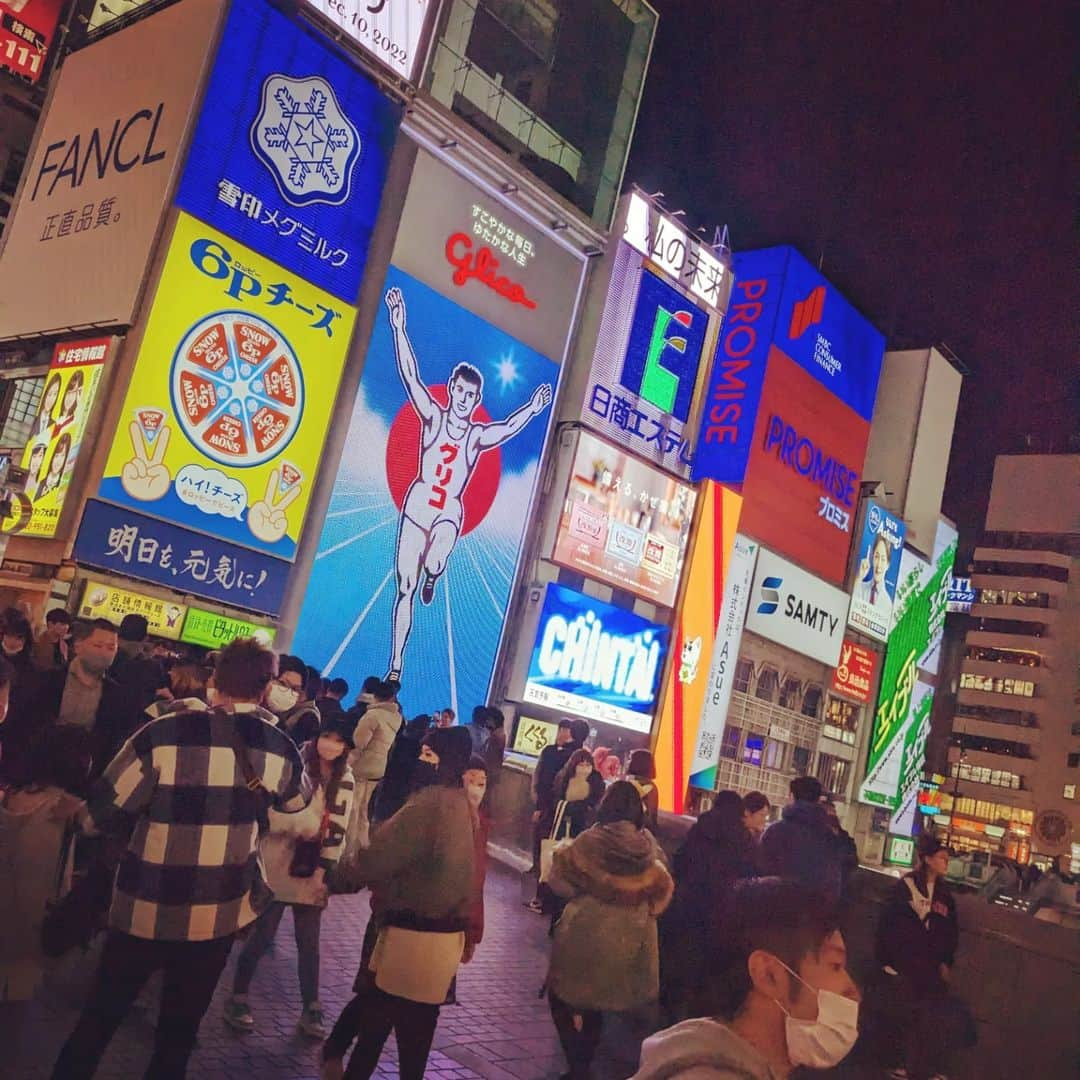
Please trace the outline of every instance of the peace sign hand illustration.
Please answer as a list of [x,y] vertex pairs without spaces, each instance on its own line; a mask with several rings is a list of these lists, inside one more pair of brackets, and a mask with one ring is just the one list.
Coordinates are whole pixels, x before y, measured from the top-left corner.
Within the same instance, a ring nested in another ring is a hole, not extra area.
[[300,494],[302,486],[298,483],[289,488],[278,500],[279,470],[275,467],[268,480],[263,499],[252,504],[248,511],[248,526],[254,536],[265,543],[272,544],[282,539],[287,532],[288,520],[285,512]]
[[140,424],[133,420],[128,428],[135,456],[124,465],[121,474],[121,484],[126,493],[134,499],[149,501],[159,499],[168,491],[171,481],[171,476],[166,466],[162,463],[170,438],[170,428],[163,424],[158,430],[152,444],[152,451],[145,438]]

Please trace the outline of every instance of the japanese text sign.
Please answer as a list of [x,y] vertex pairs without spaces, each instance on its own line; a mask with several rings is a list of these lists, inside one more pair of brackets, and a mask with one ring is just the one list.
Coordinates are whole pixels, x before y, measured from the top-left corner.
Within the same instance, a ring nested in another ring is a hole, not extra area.
[[204,610],[199,608],[191,607],[187,613],[180,636],[180,641],[212,649],[220,648],[239,637],[253,637],[266,646],[271,646],[276,636],[276,628],[252,623],[245,620]]
[[62,342],[56,346],[30,436],[22,455],[21,465],[29,474],[24,496],[17,500],[21,510],[14,523],[4,530],[30,536],[50,537],[55,535],[111,343],[109,338]]
[[[126,325],[131,324],[169,191],[178,168],[194,100],[203,78],[205,56],[217,32],[222,0],[183,0],[69,56],[60,70],[30,158],[24,170],[20,195],[5,235],[4,257],[0,262],[0,338],[30,336],[69,327]],[[102,76],[123,71],[123,78]]]
[[869,434],[869,425],[775,347],[770,356],[746,479],[740,529],[775,550],[797,560],[809,570],[837,584],[844,582],[859,498],[860,480]]
[[264,0],[233,0],[177,195],[177,205],[294,273],[352,304],[355,300],[378,210],[390,151],[396,132],[398,111],[368,78],[344,61],[320,34],[284,16]]
[[542,750],[548,746],[554,744],[558,728],[556,723],[529,717],[523,715],[518,717],[514,739],[511,749],[515,752],[534,757],[538,757]]
[[81,564],[162,585],[183,592],[233,606],[274,615],[279,612],[290,565],[285,562],[127,510],[88,499],[72,556]]
[[0,0],[0,68],[36,84],[41,77],[63,5],[63,0]]
[[186,215],[179,215],[98,492],[103,499],[287,559],[293,558],[322,449],[356,310]]
[[620,244],[615,252],[612,278],[604,308],[581,415],[584,423],[641,456],[684,476],[689,476],[691,448],[686,434],[710,314],[641,264],[640,256],[626,244]]
[[845,638],[841,648],[840,661],[833,672],[831,688],[834,692],[848,697],[861,703],[869,702],[873,687],[878,658],[878,654],[862,645]]
[[186,605],[170,600],[121,589],[98,581],[87,580],[83,594],[83,598],[78,611],[79,617],[90,620],[104,618],[118,625],[126,615],[134,614],[146,617],[150,636],[178,640],[187,609]]
[[849,615],[849,625],[882,642],[888,641],[906,530],[904,522],[874,502],[867,502],[863,529],[857,553],[856,572]]
[[372,57],[389,67],[402,78],[411,79],[416,75],[416,66],[419,60],[419,43],[428,10],[436,5],[430,0],[308,0],[311,6],[337,25]]
[[632,592],[665,607],[674,607],[696,500],[695,489],[582,430],[577,445],[552,557],[553,561]]

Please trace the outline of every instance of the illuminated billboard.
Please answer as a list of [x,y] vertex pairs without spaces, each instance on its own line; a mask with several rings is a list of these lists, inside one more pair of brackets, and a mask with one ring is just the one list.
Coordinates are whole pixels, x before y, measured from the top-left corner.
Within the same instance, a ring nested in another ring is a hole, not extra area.
[[845,638],[842,645],[840,660],[833,672],[831,690],[864,704],[869,702],[872,694],[879,656],[876,652],[858,643]]
[[357,683],[368,674],[400,676],[406,712],[430,709],[434,700],[464,713],[486,699],[527,521],[581,271],[580,261],[425,152],[419,152],[326,514],[292,648],[326,675],[340,674]]
[[860,480],[869,434],[869,425],[791,360],[774,348],[769,360],[747,473],[740,530],[832,583],[843,584],[859,501]]
[[240,637],[253,637],[268,647],[272,646],[276,633],[276,628],[250,622],[246,620],[192,607],[188,611],[180,635],[180,641],[211,649],[217,649]]
[[0,0],[0,68],[33,84],[40,80],[64,5],[63,0]]
[[132,614],[143,616],[147,621],[149,635],[178,641],[187,609],[186,605],[171,600],[122,589],[99,581],[87,580],[78,612],[80,618],[90,620],[104,618],[118,626],[125,616]]
[[632,592],[667,608],[675,605],[696,499],[695,489],[582,430],[579,435],[552,556],[554,562]]
[[856,571],[848,620],[852,627],[882,642],[888,641],[906,531],[904,522],[874,502],[867,503],[863,529],[856,556]]
[[651,622],[630,610],[614,606],[561,586],[549,584],[543,603],[523,697],[524,701],[642,733],[650,729],[670,633],[668,626]]

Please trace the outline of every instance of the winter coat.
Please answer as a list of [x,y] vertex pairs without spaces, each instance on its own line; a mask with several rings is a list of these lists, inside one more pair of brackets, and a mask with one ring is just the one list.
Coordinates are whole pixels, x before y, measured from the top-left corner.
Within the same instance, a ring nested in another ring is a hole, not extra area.
[[0,912],[0,1002],[32,999],[42,979],[44,958],[41,948],[41,930],[48,903],[69,891],[71,882],[71,849],[63,843],[67,823],[82,803],[59,788],[45,788],[33,808],[16,811],[9,809],[10,798],[0,802]]
[[312,701],[306,701],[296,705],[287,713],[279,719],[278,726],[294,743],[299,748],[309,741],[315,738],[321,725],[321,716],[317,707]]
[[369,705],[358,721],[354,733],[354,749],[350,754],[350,765],[357,780],[379,780],[383,778],[387,767],[389,753],[403,721],[399,705],[395,701],[377,702]]
[[765,832],[759,849],[762,873],[800,882],[834,899],[840,896],[841,886],[840,849],[823,806],[817,803],[798,801],[783,808],[781,820],[773,824]]
[[876,939],[876,956],[882,967],[889,967],[908,980],[914,990],[922,994],[945,993],[946,987],[939,970],[942,964],[953,966],[959,938],[959,929],[955,901],[949,888],[941,878],[937,879],[931,894],[922,876],[911,872],[897,882],[881,912]]
[[556,782],[555,803],[556,809],[560,801],[566,800],[566,806],[563,826],[560,830],[560,837],[575,837],[583,833],[592,823],[596,810],[606,791],[606,786],[600,772],[594,769],[587,778],[587,793],[584,798],[571,798],[575,793],[572,789],[575,777],[567,776],[563,785]]
[[389,753],[385,772],[369,805],[369,820],[374,824],[387,820],[400,810],[412,792],[412,782],[414,769],[419,757],[421,746],[421,737],[411,734],[407,729],[399,731]]
[[359,851],[355,861],[339,867],[337,879],[345,890],[372,887],[372,909],[381,924],[439,932],[468,931],[475,880],[475,815],[462,788],[435,784],[415,793],[400,811],[373,832],[370,847]]
[[693,826],[673,860],[675,887],[673,902],[660,921],[662,976],[665,1002],[676,1016],[692,1015],[690,996],[703,986],[709,965],[709,951],[723,936],[721,921],[725,901],[737,880],[755,875],[753,842],[741,823],[734,832],[714,809],[703,814]]
[[534,770],[532,782],[532,792],[536,808],[541,813],[541,821],[546,821],[549,828],[559,796],[554,791],[555,778],[566,764],[574,751],[581,748],[581,744],[572,742],[562,745],[549,745],[542,750]]
[[631,1080],[780,1080],[766,1059],[752,1046],[725,1024],[715,1019],[691,1019],[655,1034],[643,1042],[640,1068]]
[[655,781],[645,778],[628,775],[627,780],[635,785],[641,797],[645,819],[645,826],[655,833],[657,829],[659,806],[659,794]]
[[168,686],[168,679],[160,662],[147,654],[144,646],[131,643],[121,643],[120,649],[108,673],[125,691],[134,709],[143,711],[154,701],[157,691]]
[[322,876],[296,877],[289,873],[298,840],[313,840],[321,834],[325,814],[327,827],[320,846],[319,866],[326,876],[336,867],[344,846],[355,786],[351,771],[346,767],[337,788],[333,805],[326,806],[326,787],[320,782],[311,785],[310,774],[305,773],[305,797],[310,790],[310,800],[307,806],[295,813],[281,813],[271,808],[268,813],[268,829],[260,841],[259,854],[266,883],[279,903],[325,906],[325,896],[320,885]]
[[650,834],[626,821],[590,828],[571,843],[555,850],[549,884],[553,892],[569,901],[555,929],[548,981],[550,991],[573,1008],[604,1011],[625,1011],[656,1001],[659,991],[659,967],[657,919],[670,902],[673,891],[672,879],[658,857],[658,847]]

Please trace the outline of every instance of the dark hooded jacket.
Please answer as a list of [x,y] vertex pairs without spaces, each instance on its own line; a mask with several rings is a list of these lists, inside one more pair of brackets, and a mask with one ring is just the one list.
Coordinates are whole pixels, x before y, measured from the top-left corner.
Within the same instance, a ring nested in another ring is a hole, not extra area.
[[841,850],[822,804],[797,801],[783,809],[781,820],[768,828],[763,836],[760,849],[760,860],[763,873],[800,882],[834,899],[839,898],[841,885]]
[[553,892],[569,901],[555,929],[548,983],[550,991],[571,1007],[584,1010],[625,1011],[656,1001],[659,990],[659,963],[656,921],[671,900],[674,884],[659,857],[659,848],[650,833],[624,821],[592,827],[555,852],[549,884]]
[[754,876],[754,849],[751,837],[740,821],[733,821],[713,808],[703,814],[690,830],[673,860],[675,891],[673,902],[660,921],[663,999],[674,1015],[689,1015],[691,994],[703,984],[711,948],[721,938],[723,903],[737,880]]
[[946,985],[940,974],[940,965],[953,966],[959,938],[956,904],[950,890],[942,879],[937,879],[931,893],[923,874],[909,873],[896,883],[881,911],[876,942],[877,959],[883,967],[888,966],[907,979],[913,988],[922,994],[945,993]]

